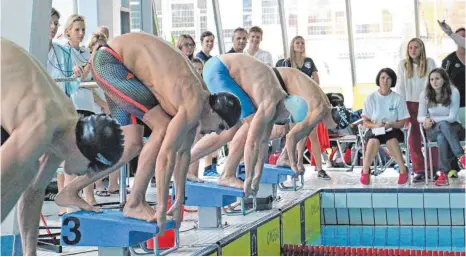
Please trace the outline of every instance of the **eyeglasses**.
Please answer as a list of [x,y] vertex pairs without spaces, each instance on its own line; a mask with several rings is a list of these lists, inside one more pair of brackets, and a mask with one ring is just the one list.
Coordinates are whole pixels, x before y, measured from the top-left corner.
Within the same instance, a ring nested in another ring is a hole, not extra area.
[[183,46],[186,47],[193,47],[196,45],[192,43],[184,43]]
[[59,27],[60,25],[61,24],[57,21],[53,22],[51,20],[50,25],[55,25],[53,26]]

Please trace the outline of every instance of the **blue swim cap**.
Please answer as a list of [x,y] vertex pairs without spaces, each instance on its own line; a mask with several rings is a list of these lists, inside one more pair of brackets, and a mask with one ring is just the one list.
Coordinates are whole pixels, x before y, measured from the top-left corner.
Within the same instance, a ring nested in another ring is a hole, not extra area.
[[304,120],[307,114],[308,110],[308,106],[306,102],[302,97],[295,95],[289,95],[285,97],[284,102],[286,108],[290,113],[292,117],[292,121],[295,122],[300,122]]

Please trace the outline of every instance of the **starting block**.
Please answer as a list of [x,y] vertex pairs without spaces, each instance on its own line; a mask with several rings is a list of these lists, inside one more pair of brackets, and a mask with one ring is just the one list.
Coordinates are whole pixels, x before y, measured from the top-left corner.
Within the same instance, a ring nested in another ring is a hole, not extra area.
[[[199,228],[216,228],[221,226],[221,211],[226,205],[229,210],[224,210],[225,215],[246,215],[256,210],[256,198],[252,197],[253,205],[251,209],[246,210],[245,195],[242,189],[221,186],[213,182],[201,182],[203,183],[188,181],[187,180],[185,190],[185,200],[184,205],[189,206],[198,206]],[[237,211],[230,205],[240,200],[241,210]],[[177,191],[173,187],[173,192]]]
[[[304,187],[304,183],[303,174],[301,174],[299,178],[302,181],[298,187],[297,184],[297,180],[298,178],[294,178],[295,173],[289,168],[276,166],[277,165],[264,164],[263,171],[260,182],[259,191],[257,197],[261,198],[266,197],[271,195],[275,199],[277,195],[277,190],[278,186],[282,191],[296,191]],[[236,176],[240,179],[244,181],[245,177],[245,170],[244,163],[240,163],[239,167],[238,165]],[[287,180],[287,176],[293,177],[293,186],[289,187],[286,186],[282,183]]]
[[[104,210],[103,213],[88,212],[82,211],[67,214],[62,217],[61,240],[61,245],[66,246],[97,246],[99,255],[123,255],[133,246],[144,242],[149,239],[154,238],[154,246],[158,245],[154,234],[158,234],[159,230],[157,224],[135,219],[124,217],[121,211]],[[167,221],[165,230],[175,229],[175,247],[162,251],[154,247],[154,255],[166,255],[178,249],[179,245],[179,232],[175,227],[174,221]]]

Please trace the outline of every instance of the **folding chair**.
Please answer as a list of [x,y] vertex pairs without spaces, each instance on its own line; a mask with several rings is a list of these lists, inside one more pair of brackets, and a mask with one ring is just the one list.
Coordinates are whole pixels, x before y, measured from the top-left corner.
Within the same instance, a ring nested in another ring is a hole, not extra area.
[[[432,152],[431,148],[435,147],[439,148],[437,142],[430,141],[430,140],[426,137],[424,129],[421,124],[419,124],[421,133],[422,140],[421,142],[422,152],[424,156],[425,177],[425,182],[427,186],[428,184],[428,171],[427,158],[429,158],[430,170],[430,177],[432,178],[434,177],[433,166],[432,156]],[[466,141],[462,141],[461,140],[460,144],[465,147]]]
[[[403,154],[403,148],[405,151],[405,162],[408,169],[408,181],[411,186],[411,169],[410,152],[408,144],[408,139],[410,134],[411,128],[411,123],[408,123],[408,125],[401,128],[404,136],[404,141],[399,143],[400,148]],[[374,177],[380,174],[388,168],[395,160],[392,156],[387,163],[383,167],[381,157],[379,152],[376,157],[374,161]],[[362,143],[363,159],[365,155],[365,146],[364,137],[366,130],[363,125],[359,125],[358,127],[360,139]],[[387,148],[386,144],[381,144],[379,148]],[[377,171],[379,166],[382,166],[381,170]]]

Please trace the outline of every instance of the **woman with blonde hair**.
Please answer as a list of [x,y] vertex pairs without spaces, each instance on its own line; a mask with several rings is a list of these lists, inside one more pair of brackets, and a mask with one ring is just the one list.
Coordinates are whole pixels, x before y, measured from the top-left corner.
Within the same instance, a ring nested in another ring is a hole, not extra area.
[[[64,36],[69,41],[65,44],[71,48],[71,57],[73,68],[73,72],[74,76],[80,78],[80,81],[88,81],[92,80],[92,75],[91,71],[90,58],[91,54],[89,49],[82,45],[82,42],[85,36],[86,28],[85,17],[77,14],[72,14],[66,21],[64,29]],[[93,92],[90,88],[80,87],[70,97],[79,115],[86,117],[95,114],[95,109]],[[97,203],[94,196],[93,185],[90,185],[84,189],[85,198],[87,202],[92,205]],[[65,186],[71,182],[76,176],[65,175],[65,180],[64,182]],[[60,211],[60,215],[64,214],[64,210]]]
[[[290,57],[278,62],[276,66],[287,67],[291,67],[296,68],[306,74],[318,84],[320,84],[317,67],[316,66],[311,58],[306,56],[305,45],[305,39],[301,36],[295,36],[292,40],[290,46]],[[328,134],[322,122],[312,131],[309,137],[311,144],[311,150],[315,163],[315,170],[318,171],[318,179],[330,180],[330,177],[322,167],[321,150],[321,141],[324,144],[328,139]],[[304,173],[304,166],[303,161],[305,142],[306,144],[306,137],[297,144],[298,156],[298,168]],[[276,164],[281,166],[280,160]],[[319,130],[323,133],[318,133]],[[318,138],[320,134],[321,138]]]
[[196,45],[194,40],[190,35],[186,34],[181,34],[178,39],[177,44],[176,42],[176,47],[181,50],[181,52],[187,56],[190,61],[194,60],[193,59],[194,52]]
[[424,161],[421,149],[421,137],[418,120],[417,122],[419,103],[419,96],[424,89],[427,81],[429,72],[436,67],[435,61],[433,59],[426,56],[426,52],[424,44],[422,40],[418,38],[414,38],[409,41],[404,59],[400,61],[398,68],[397,81],[395,91],[405,98],[410,116],[408,120],[411,124],[411,129],[408,141],[410,150],[413,170],[416,175],[413,179],[413,182],[421,182],[425,180],[424,173]]

